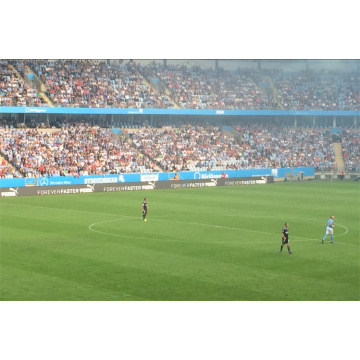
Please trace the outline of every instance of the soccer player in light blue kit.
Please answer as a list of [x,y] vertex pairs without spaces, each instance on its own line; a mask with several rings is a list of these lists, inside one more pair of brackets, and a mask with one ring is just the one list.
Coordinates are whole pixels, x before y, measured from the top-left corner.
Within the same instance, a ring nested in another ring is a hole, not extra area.
[[330,243],[333,243],[333,229],[335,225],[334,224],[334,215],[332,215],[327,222],[327,226],[326,229],[325,234],[322,239],[322,244],[324,244],[324,241],[327,235],[330,234]]

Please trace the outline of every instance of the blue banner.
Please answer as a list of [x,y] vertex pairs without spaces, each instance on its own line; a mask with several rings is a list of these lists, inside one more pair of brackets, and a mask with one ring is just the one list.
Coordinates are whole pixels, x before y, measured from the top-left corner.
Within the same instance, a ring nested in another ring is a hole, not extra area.
[[0,106],[0,113],[23,113],[40,114],[44,113],[53,114],[97,114],[101,115],[110,114],[126,114],[155,115],[232,115],[237,116],[241,115],[252,116],[292,116],[296,115],[301,116],[360,116],[360,111],[336,111],[314,110],[232,110],[209,110],[187,109],[152,109],[148,108],[144,109],[132,108],[82,108],[60,107],[14,107]]
[[231,178],[235,178],[261,176],[270,176],[282,178],[288,173],[294,171],[295,173],[302,172],[304,177],[310,176],[314,176],[314,167],[299,167],[297,168],[256,169],[236,170],[197,171],[186,171],[175,173],[159,173],[141,173],[121,174],[82,176],[77,177],[71,176],[44,177],[30,178],[0,179],[0,188],[20,187],[29,186],[49,186],[84,185],[121,183],[134,182],[145,182],[166,181],[176,179],[175,174],[179,180],[217,179],[222,177]]

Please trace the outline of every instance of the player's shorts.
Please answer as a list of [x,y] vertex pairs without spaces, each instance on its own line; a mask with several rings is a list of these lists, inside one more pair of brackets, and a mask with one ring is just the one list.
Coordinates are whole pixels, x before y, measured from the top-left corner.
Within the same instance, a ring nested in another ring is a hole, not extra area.
[[333,228],[329,227],[326,227],[326,232],[327,236],[328,234],[332,235],[333,233]]
[[282,237],[281,241],[282,239],[282,243],[287,244],[289,243],[289,239],[288,238],[284,240]]

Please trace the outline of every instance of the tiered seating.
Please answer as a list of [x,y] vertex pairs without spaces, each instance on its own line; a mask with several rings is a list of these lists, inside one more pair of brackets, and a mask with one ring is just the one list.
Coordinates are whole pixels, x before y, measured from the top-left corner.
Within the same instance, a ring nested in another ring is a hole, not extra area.
[[49,129],[48,131],[41,129],[6,129],[1,131],[1,144],[0,153],[23,177],[52,176],[72,176],[102,174],[139,172],[145,168],[151,168],[155,165],[147,158],[145,158],[129,145],[125,138],[114,139],[111,130],[91,127],[84,123],[79,124],[69,124],[61,129]]
[[47,105],[43,98],[40,95],[39,97],[36,89],[32,88],[28,85],[20,78],[18,77],[8,61],[0,60],[0,106],[45,106]]
[[[262,168],[271,168],[313,166],[316,171],[334,170],[335,160],[331,136],[328,130],[310,129],[303,130],[299,129],[282,128],[261,123],[241,123],[235,128],[240,135],[237,139],[221,131],[219,126],[184,124],[178,127],[170,126],[159,129],[143,128],[134,130],[132,134],[132,142],[123,135],[115,137],[111,130],[90,126],[84,122],[63,122],[61,129],[26,129],[6,128],[0,129],[0,155],[18,172],[12,176],[73,176],[99,174],[163,171],[187,171]],[[359,168],[359,150],[360,132],[348,129],[343,141],[344,157],[348,168]],[[2,175],[11,176],[4,162]]]
[[299,73],[294,73],[278,72],[273,80],[278,92],[280,102],[285,109],[290,110],[360,110],[360,78],[359,74],[353,73],[325,72],[313,72],[311,71],[307,72],[304,71]]
[[[345,73],[337,71],[317,71],[287,72],[283,70],[239,69],[235,71],[203,69],[198,66],[189,68],[185,66],[157,64],[142,66],[133,62],[121,65],[108,64],[103,61],[85,60],[60,60],[56,61],[34,60],[17,60],[12,62],[22,75],[27,64],[47,87],[47,94],[54,106],[73,107],[96,107],[107,108],[111,107],[132,108],[171,108],[178,107],[186,109],[225,109],[278,110],[280,105],[285,110],[360,110],[360,75],[354,72]],[[2,90],[0,104],[41,106],[45,103],[32,89],[28,89],[9,69],[9,61],[2,60],[0,70],[0,86]],[[172,100],[162,91],[154,91],[147,80],[156,79],[163,83]],[[266,79],[270,79],[275,86],[274,91],[265,91]]]
[[345,165],[346,165],[346,172],[360,172],[360,130],[355,130],[351,129],[343,131],[342,145]]

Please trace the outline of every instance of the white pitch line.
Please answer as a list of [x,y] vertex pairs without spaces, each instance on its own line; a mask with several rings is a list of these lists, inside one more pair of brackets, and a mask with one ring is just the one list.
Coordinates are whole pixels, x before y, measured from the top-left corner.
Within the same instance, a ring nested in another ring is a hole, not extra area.
[[[88,229],[91,231],[96,232],[102,234],[120,237],[131,238],[145,240],[162,241],[169,242],[194,243],[194,241],[192,240],[170,240],[164,239],[143,237],[139,237],[119,234],[110,233],[97,230],[93,229],[94,226],[108,222],[112,222],[126,220],[124,219],[112,219],[94,223],[90,225],[89,225]],[[197,243],[209,244],[231,244],[235,245],[240,244],[266,244],[270,242],[274,242],[276,241],[258,242],[244,242],[240,241],[228,242],[203,242],[205,241],[198,242],[197,240]],[[204,224],[190,223],[189,223],[188,224],[206,225],[211,226],[215,225]],[[165,220],[156,219],[153,219],[151,220],[163,221]],[[137,217],[135,218],[134,216],[134,219],[138,219]],[[222,227],[220,226],[215,226],[216,227]],[[187,223],[185,222],[180,222],[183,223]]]
[[[80,210],[61,208],[46,207],[34,205],[20,204],[4,203],[1,205],[8,205],[28,207],[45,209],[47,210],[66,211],[101,215],[121,217],[122,218],[137,219],[138,217],[107,213],[96,212]],[[233,230],[253,232],[266,234],[271,235],[275,235],[277,234],[266,232],[262,232],[248,229],[227,227],[218,225],[206,224],[198,223],[184,222],[173,220],[160,219],[152,218],[152,220],[158,221],[175,222],[193,225],[207,226],[219,228],[223,228]],[[318,239],[314,239],[302,237],[293,236],[292,238],[297,238],[302,239],[305,241],[319,241]],[[343,227],[346,231],[343,233],[338,235],[334,235],[334,238],[344,235],[348,233],[348,229],[343,225],[337,224],[339,226]],[[311,219],[305,218],[299,218],[298,219],[309,220],[321,222],[324,220]],[[352,244],[336,242],[336,244],[350,245],[355,246],[359,246],[359,244]],[[266,217],[270,217],[274,218],[276,216],[267,215]],[[232,216],[237,216],[235,215],[229,215]],[[186,240],[182,242],[187,242]],[[253,243],[252,241],[248,243]],[[118,236],[113,234],[111,235]]]
[[[88,226],[89,230],[95,232],[107,235],[122,237],[138,239],[159,241],[172,242],[194,242],[191,240],[174,240],[156,239],[144,237],[138,237],[118,234],[110,233],[105,232],[93,229],[94,226],[108,222],[112,222],[126,220],[124,219],[113,219],[94,223]],[[238,228],[226,227],[217,225],[187,222],[178,221],[174,220],[152,219],[152,221],[160,221],[175,222],[193,225],[207,226],[219,228],[223,228],[233,230],[240,230],[262,233],[273,235],[278,235],[276,234],[267,232],[263,232],[252,230]],[[258,244],[262,244],[275,243],[275,239],[271,241],[261,242],[244,242],[240,241],[230,242],[202,242],[200,243],[213,244],[253,244],[257,243]],[[315,239],[295,236],[292,238],[298,239],[302,239],[301,242],[308,241],[316,241],[320,242],[322,239]],[[336,242],[336,244],[359,246],[356,244],[352,244]],[[137,216],[132,218],[137,219]]]
[[[245,231],[258,233],[262,234],[273,235],[278,235],[274,233],[273,233],[255,230],[253,230],[242,228],[236,228],[218,225],[200,223],[186,222],[174,220],[162,219],[153,218],[152,220],[157,221],[173,222],[186,224],[191,225],[209,226],[210,227],[221,228],[233,230]],[[297,238],[301,239],[308,240],[318,241],[318,239],[313,239],[304,237],[296,236],[291,237],[293,238]],[[349,231],[346,227],[339,224],[336,225],[343,227],[346,231],[344,233],[334,236],[334,238],[340,236],[344,235]],[[347,244],[350,245],[355,245],[353,244]],[[317,220],[315,221],[319,221],[321,220]],[[355,246],[357,246],[356,243]],[[346,243],[341,243],[344,244]]]
[[[349,232],[348,228],[336,222],[335,225],[335,226],[339,226],[345,229],[345,232],[340,234],[334,235],[334,238],[337,237],[345,235]],[[293,218],[303,220],[308,220],[312,221],[323,222],[324,220],[315,219],[309,218],[303,218],[287,216],[287,218]],[[227,215],[225,216],[234,217],[246,217],[244,216],[251,217],[257,217],[254,215]],[[278,216],[270,215],[265,215],[260,217],[264,218],[266,217],[271,218],[278,218]],[[318,240],[316,239],[309,239],[312,240]],[[351,245],[355,245],[353,244],[348,244]],[[295,236],[291,237],[294,238],[294,237]],[[304,239],[306,239],[305,237]]]

